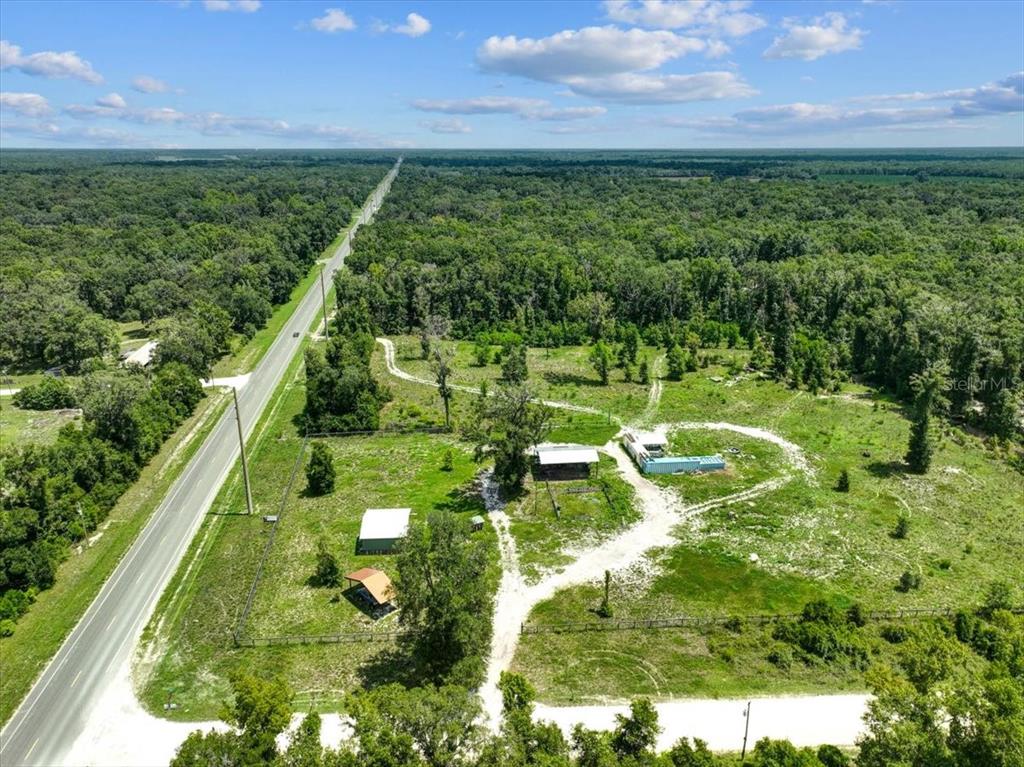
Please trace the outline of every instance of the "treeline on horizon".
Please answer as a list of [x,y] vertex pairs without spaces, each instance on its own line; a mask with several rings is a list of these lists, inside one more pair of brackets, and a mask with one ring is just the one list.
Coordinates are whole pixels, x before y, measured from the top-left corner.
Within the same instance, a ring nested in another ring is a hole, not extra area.
[[435,315],[448,318],[457,337],[512,331],[531,345],[552,346],[618,339],[636,326],[650,344],[715,347],[738,330],[742,345],[764,345],[777,358],[768,364],[793,384],[825,388],[855,376],[910,400],[912,379],[934,364],[949,363],[949,413],[975,422],[1003,438],[1015,432],[1024,347],[1024,194],[1016,179],[934,181],[919,173],[898,184],[789,177],[675,181],[653,176],[642,154],[636,156],[634,172],[594,167],[524,167],[519,156],[506,167],[464,166],[446,157],[410,157],[381,215],[362,234],[338,281],[340,300],[363,299],[384,333],[411,333]]

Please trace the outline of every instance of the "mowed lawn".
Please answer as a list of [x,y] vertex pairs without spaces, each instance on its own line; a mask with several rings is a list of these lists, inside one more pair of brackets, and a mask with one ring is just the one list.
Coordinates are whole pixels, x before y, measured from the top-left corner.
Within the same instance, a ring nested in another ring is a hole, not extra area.
[[[348,584],[335,588],[312,585],[318,544],[321,540],[336,557],[343,574],[365,567],[378,568],[395,578],[395,555],[357,555],[355,549],[362,516],[366,508],[411,508],[411,524],[423,523],[433,510],[449,510],[462,515],[468,528],[471,515],[483,513],[483,506],[472,484],[478,468],[468,450],[448,434],[410,434],[337,437],[322,440],[333,453],[337,475],[334,493],[313,498],[306,493],[304,476],[297,480],[289,496],[246,629],[248,636],[261,637],[289,634],[324,634],[396,628],[395,615],[374,621],[340,593]],[[445,452],[452,451],[452,471],[442,470]]]

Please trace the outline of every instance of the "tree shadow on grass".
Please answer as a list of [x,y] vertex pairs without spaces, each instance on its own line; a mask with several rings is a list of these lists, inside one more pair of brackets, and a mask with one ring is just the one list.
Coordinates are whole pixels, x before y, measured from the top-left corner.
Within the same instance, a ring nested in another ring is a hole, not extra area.
[[906,474],[908,468],[906,462],[896,460],[890,461],[873,461],[867,464],[865,468],[872,476],[883,479],[898,475]]
[[479,491],[472,483],[455,488],[448,492],[445,499],[436,504],[437,510],[454,513],[484,513],[486,509]]
[[363,687],[369,689],[392,683],[397,683],[407,687],[419,686],[427,677],[426,669],[418,659],[412,637],[404,635],[397,638],[396,646],[383,648],[371,658],[357,668],[356,673]]
[[604,385],[597,378],[586,377],[573,373],[550,371],[546,371],[541,375],[549,384],[556,385],[574,385],[592,387],[600,387]]

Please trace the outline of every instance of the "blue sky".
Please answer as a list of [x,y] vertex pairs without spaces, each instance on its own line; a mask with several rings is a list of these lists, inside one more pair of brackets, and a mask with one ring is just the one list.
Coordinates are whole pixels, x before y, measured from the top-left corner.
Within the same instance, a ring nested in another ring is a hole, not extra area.
[[0,10],[0,146],[255,147],[820,147],[1024,145],[1024,2],[708,2],[387,2],[289,2],[245,0],[53,2],[3,1]]

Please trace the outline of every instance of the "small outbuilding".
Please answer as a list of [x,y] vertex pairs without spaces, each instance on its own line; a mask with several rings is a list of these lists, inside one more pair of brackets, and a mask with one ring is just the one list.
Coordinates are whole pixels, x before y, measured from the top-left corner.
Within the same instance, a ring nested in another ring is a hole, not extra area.
[[392,603],[395,597],[395,589],[389,577],[383,572],[373,568],[366,567],[350,573],[345,576],[350,588],[355,588],[354,598],[364,604],[371,612],[386,611],[394,609]]
[[474,532],[481,531],[484,526],[484,518],[479,515],[473,515],[470,520],[471,530]]
[[407,535],[411,510],[407,508],[397,508],[393,509],[367,509],[362,518],[356,549],[358,554],[379,553],[389,553],[395,550],[399,541]]
[[561,480],[585,478],[590,477],[591,467],[600,461],[596,448],[572,444],[568,445],[542,445],[536,447],[536,475],[539,479],[548,480]]
[[666,455],[667,440],[664,435],[657,433],[639,433],[628,431],[624,434],[623,444],[642,472],[648,474],[698,473],[723,470],[727,467],[724,460],[720,454],[705,456],[678,456]]
[[158,345],[158,341],[146,341],[143,345],[126,355],[123,361],[125,365],[137,365],[143,367],[147,366],[151,363],[155,351]]

